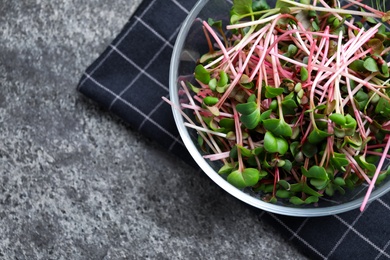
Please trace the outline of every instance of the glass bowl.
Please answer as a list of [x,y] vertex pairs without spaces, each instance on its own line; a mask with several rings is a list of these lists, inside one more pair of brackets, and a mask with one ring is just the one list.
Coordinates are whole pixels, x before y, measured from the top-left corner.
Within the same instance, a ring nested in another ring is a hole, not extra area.
[[[352,192],[347,190],[346,194],[332,197],[332,200],[321,200],[315,205],[296,206],[289,204],[264,202],[260,195],[254,192],[250,189],[241,190],[228,183],[225,178],[219,175],[216,170],[221,166],[218,162],[211,162],[203,158],[204,155],[197,144],[197,135],[196,131],[186,128],[184,124],[185,120],[177,109],[172,108],[174,119],[184,144],[195,161],[199,166],[214,182],[231,195],[244,202],[257,208],[273,213],[291,216],[311,217],[331,215],[349,211],[358,208],[362,203],[367,189],[367,185],[362,185],[356,188]],[[195,5],[185,20],[179,33],[173,51],[170,67],[169,82],[170,98],[175,106],[180,107],[181,100],[186,97],[179,91],[181,88],[180,81],[194,81],[193,73],[198,59],[209,49],[203,33],[201,22],[210,18],[217,20],[222,20],[225,27],[228,22],[228,15],[232,5],[231,1],[221,0],[200,0]],[[375,200],[390,190],[390,178],[388,178],[374,189],[370,197],[369,201]]]

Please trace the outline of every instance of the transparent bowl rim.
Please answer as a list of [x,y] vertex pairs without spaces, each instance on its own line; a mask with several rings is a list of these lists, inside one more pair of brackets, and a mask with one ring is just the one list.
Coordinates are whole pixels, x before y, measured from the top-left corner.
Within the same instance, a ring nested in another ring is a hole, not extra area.
[[[337,205],[327,207],[309,208],[288,207],[263,201],[248,194],[238,189],[229,183],[218,174],[201,155],[191,138],[187,129],[184,125],[184,120],[179,111],[172,106],[172,111],[175,123],[177,127],[182,140],[185,146],[195,161],[202,170],[210,178],[219,186],[227,192],[241,201],[259,209],[269,212],[288,216],[305,217],[315,217],[332,215],[341,213],[356,209],[363,203],[363,197]],[[177,94],[178,84],[178,67],[182,49],[184,45],[187,34],[192,24],[202,9],[209,0],[199,0],[192,9],[184,21],[179,32],[174,46],[170,64],[169,77],[169,85],[170,99],[176,107],[180,107],[179,98]],[[370,202],[387,193],[390,188],[390,181],[379,188],[374,190],[371,195],[369,201]]]

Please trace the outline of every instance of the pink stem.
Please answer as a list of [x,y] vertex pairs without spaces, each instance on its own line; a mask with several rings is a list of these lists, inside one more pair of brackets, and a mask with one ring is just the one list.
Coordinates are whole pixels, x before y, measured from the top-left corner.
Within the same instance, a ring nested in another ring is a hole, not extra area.
[[[204,112],[209,112],[211,116],[211,112],[209,110],[199,107],[201,106],[187,104],[181,103],[183,104],[180,104],[182,108],[186,108],[199,111]],[[219,112],[220,116],[229,118],[233,118],[233,115],[229,113]]]
[[[219,38],[212,28],[210,27],[206,21],[203,21],[203,24],[205,27],[213,37],[222,51],[226,60],[228,60],[230,59],[226,49],[224,45]],[[231,64],[230,63],[230,68],[233,74],[235,75],[238,73],[235,70],[234,66]]]
[[[379,152],[367,151],[366,153],[368,154],[380,156],[383,156],[383,153]],[[390,155],[388,153],[386,156],[385,154],[386,158],[390,159]]]
[[386,146],[384,150],[381,158],[380,161],[377,166],[376,171],[373,177],[366,194],[364,198],[363,202],[360,208],[360,211],[363,211],[367,203],[373,189],[378,176],[381,170],[387,155],[390,147],[390,137],[387,142]]
[[[380,17],[384,16],[384,13],[380,11],[365,4],[363,4],[358,1],[350,0],[346,0],[349,2],[356,5],[360,6],[365,9],[366,9],[371,12],[379,16]],[[384,1],[386,0],[382,0]]]
[[204,155],[203,158],[208,159],[211,161],[215,161],[223,159],[229,158],[230,151],[226,151],[228,152],[224,152],[216,154],[212,154]]

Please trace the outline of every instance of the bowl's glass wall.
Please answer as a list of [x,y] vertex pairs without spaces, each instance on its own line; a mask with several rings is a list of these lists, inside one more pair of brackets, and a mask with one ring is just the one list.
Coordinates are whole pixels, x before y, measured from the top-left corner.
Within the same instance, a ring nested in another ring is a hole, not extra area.
[[[283,205],[282,203],[274,204],[262,201],[260,195],[253,193],[250,189],[242,191],[229,184],[226,180],[219,176],[215,169],[218,169],[219,163],[213,163],[204,159],[200,150],[196,145],[196,139],[197,135],[195,131],[188,130],[183,124],[184,120],[177,110],[173,108],[173,114],[179,131],[185,145],[200,167],[211,179],[228,192],[237,198],[253,206],[272,212],[286,215],[297,216],[321,216],[339,213],[354,209],[360,206],[368,186],[364,185],[343,195],[332,197],[332,200],[321,199],[317,206],[311,205],[303,206]],[[194,82],[193,73],[197,61],[202,55],[208,51],[208,46],[202,28],[202,21],[210,18],[223,21],[225,27],[228,22],[228,17],[231,6],[230,1],[222,0],[201,0],[196,5],[187,18],[178,36],[174,49],[171,62],[170,75],[170,97],[173,103],[178,107],[181,102],[186,100],[185,95],[179,94],[181,88],[180,81],[189,81]],[[386,181],[375,189],[370,198],[372,200],[382,195],[390,189],[390,182]]]

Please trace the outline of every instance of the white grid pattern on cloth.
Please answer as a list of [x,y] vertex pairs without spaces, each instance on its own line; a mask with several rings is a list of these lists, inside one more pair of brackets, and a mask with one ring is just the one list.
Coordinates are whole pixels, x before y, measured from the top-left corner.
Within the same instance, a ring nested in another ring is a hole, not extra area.
[[[164,46],[167,45],[172,48],[173,48],[173,45],[162,36],[155,30],[140,18],[136,16],[134,16],[134,18],[147,28],[152,34],[153,32],[153,35],[160,39],[164,42]],[[173,37],[175,35],[172,35],[172,39]]]
[[[166,86],[160,82],[154,77],[148,73],[147,74],[146,70],[154,60],[155,59],[150,60],[147,65],[143,68],[140,67],[127,56],[120,51],[116,46],[112,45],[110,45],[111,48],[121,56],[128,62],[139,70],[139,72],[132,80],[129,85],[122,90],[111,103],[109,107],[110,110],[116,101],[117,101],[118,97],[122,96],[139,78],[141,75],[145,75],[159,86],[164,89],[164,90],[169,91],[167,86]],[[160,51],[161,52],[165,46],[162,48],[157,52],[155,57],[157,57]]]
[[[161,100],[157,103],[156,107],[147,113],[139,109],[136,105],[131,103],[123,97],[124,93],[135,84],[141,75],[145,76],[166,92],[168,96],[168,87],[163,84],[152,74],[146,71],[154,60],[150,60],[146,65],[140,66],[118,48],[137,25],[141,24],[148,29],[150,33],[163,42],[161,48],[153,50],[156,57],[166,48],[172,48],[171,42],[177,33],[178,28],[172,28],[174,32],[168,40],[160,34],[149,24],[144,21],[144,16],[146,16],[153,5],[159,1],[153,0],[144,8],[142,12],[133,17],[132,22],[126,30],[122,32],[115,43],[110,45],[108,50],[97,63],[93,65],[92,70],[84,73],[85,78],[80,81],[78,88],[82,89],[87,80],[90,80],[95,86],[107,92],[111,99],[110,108],[118,101],[122,102],[133,111],[141,115],[143,119],[137,127],[139,130],[144,126],[146,122],[149,122],[170,137],[172,141],[168,147],[169,151],[174,149],[176,144],[183,144],[178,134],[173,134],[162,125],[154,120],[151,116],[164,104]],[[291,228],[290,218],[282,218],[277,215],[263,212],[259,217],[269,216],[274,220],[290,234],[290,239],[299,246],[310,249],[315,255],[323,259],[333,257],[334,253],[339,250],[339,246],[351,232],[361,239],[358,243],[363,242],[371,246],[373,250],[373,254],[377,252],[376,259],[383,257],[390,258],[389,254],[386,251],[390,244],[390,238],[386,237],[387,243],[379,247],[354,227],[359,223],[363,215],[356,211],[356,219],[350,224],[340,216],[328,217],[334,219],[345,226],[345,229],[336,231],[342,236],[336,242],[333,248],[325,254],[316,242],[307,238],[305,229],[310,222],[308,218],[299,219],[300,223],[297,228]],[[117,94],[109,88],[111,86],[105,86],[95,79],[95,73],[107,60],[114,53],[116,53],[138,70],[138,74]],[[171,0],[170,2],[187,14],[188,10],[179,2],[187,0]],[[390,207],[388,203],[381,199],[377,203],[381,205],[388,211],[390,211]]]
[[177,1],[176,0],[172,0],[173,4],[174,3],[187,14],[189,13],[189,10],[188,10]]
[[[388,254],[376,245],[365,236],[358,231],[354,226],[349,224],[339,216],[338,215],[334,215],[335,219],[336,218],[342,223],[348,227],[349,228],[347,229],[352,231],[362,239],[368,244],[370,245],[377,251],[381,254],[387,257],[388,258],[390,258],[390,255]],[[353,223],[355,224],[357,221]]]
[[[119,100],[120,100],[136,112],[140,114],[144,117],[147,118],[147,115],[145,114],[135,106],[124,99],[117,95],[108,88],[104,86],[98,82],[92,77],[88,74],[85,73],[88,79],[92,80],[96,85],[105,90],[109,93],[114,96]],[[168,135],[174,140],[178,143],[184,145],[182,141],[177,137],[173,135],[163,127],[152,119],[151,118],[147,119],[154,125],[162,131]]]
[[[340,245],[345,238],[351,230],[353,226],[357,223],[360,217],[362,216],[363,212],[361,212],[356,218],[353,222],[352,224],[347,224],[349,223],[343,222],[346,224],[347,228],[346,230],[341,237],[336,243],[335,245],[326,257],[326,259],[330,259],[329,258],[336,250]],[[341,221],[341,218],[337,215],[334,217],[340,221]],[[367,207],[368,208],[369,204]]]
[[378,259],[382,256],[384,255],[382,253],[383,251],[384,253],[390,244],[390,240],[389,240],[382,249],[382,251],[381,250],[375,258],[376,259]]
[[[115,50],[112,50],[108,52],[103,58],[94,68],[89,74],[90,75],[92,75],[106,60],[112,53]],[[138,23],[134,22],[132,24],[127,30],[119,39],[116,44],[116,46],[120,44]],[[152,0],[152,1],[148,6],[139,16],[139,18],[142,18],[152,6],[156,0]],[[84,85],[86,79],[90,77],[87,77],[79,83],[79,88]],[[84,74],[87,76],[85,72]]]
[[[268,213],[268,214],[288,231],[292,234],[292,236],[296,238],[303,244],[308,248],[311,250],[320,257],[324,259],[325,259],[325,256],[320,252],[311,244],[304,238],[300,236],[297,232],[293,230],[283,221],[275,214],[272,213]],[[306,219],[301,219],[304,220]]]
[[295,236],[296,238],[296,234],[298,234],[303,228],[306,224],[309,219],[310,218],[305,218],[302,222],[298,228],[294,233],[294,235],[293,233],[289,239],[290,240],[292,240]]
[[[170,36],[169,41],[173,40],[175,36],[176,36],[180,29],[180,25],[179,27],[177,27],[173,34]],[[157,111],[158,107],[160,107],[163,103],[164,102],[160,102],[156,107],[156,108],[151,111],[148,116],[151,117],[153,113]],[[140,124],[139,129],[143,129],[142,128],[146,121],[146,119]],[[161,52],[166,46],[165,44],[157,53]],[[170,146],[172,147],[175,145],[173,144]],[[159,54],[156,54],[156,58],[158,55]],[[172,45],[168,46],[171,47],[171,46]]]
[[384,207],[390,211],[390,207],[389,204],[384,201],[382,201],[384,200],[380,198],[376,200],[384,206]]
[[[146,27],[150,32],[152,34],[164,42],[160,49],[155,53],[154,58],[157,58],[160,53],[168,46],[169,48],[173,49],[173,45],[169,42],[173,40],[181,27],[177,27],[173,34],[167,40],[142,19],[144,15],[145,15],[157,0],[151,2],[139,16],[133,15],[134,21],[132,25],[115,44],[108,45],[111,49],[101,61],[90,73],[85,72],[84,75],[87,77],[79,83],[80,88],[85,82],[85,80],[90,79],[99,87],[103,89],[113,96],[113,99],[109,107],[109,110],[119,100],[125,103],[144,118],[143,122],[139,125],[138,130],[140,130],[147,120],[163,131],[172,138],[173,142],[169,149],[172,149],[176,143],[184,145],[179,136],[174,136],[162,126],[155,121],[150,117],[164,102],[160,102],[149,114],[146,114],[130,103],[121,97],[137,80],[142,75],[146,76],[162,88],[168,93],[168,87],[161,83],[153,76],[146,72],[147,68],[155,61],[152,59],[142,68],[129,57],[120,51],[118,47],[127,36],[131,33],[133,28],[139,23]],[[93,77],[93,73],[100,68],[100,67],[113,52],[117,53],[138,70],[140,71],[133,79],[128,86],[121,91],[118,95],[105,86],[96,81]],[[186,15],[190,12],[179,3],[173,0],[171,1],[182,10]]]

